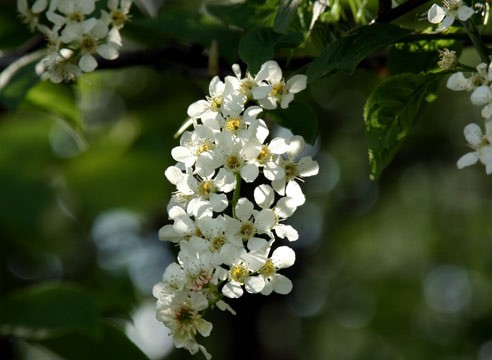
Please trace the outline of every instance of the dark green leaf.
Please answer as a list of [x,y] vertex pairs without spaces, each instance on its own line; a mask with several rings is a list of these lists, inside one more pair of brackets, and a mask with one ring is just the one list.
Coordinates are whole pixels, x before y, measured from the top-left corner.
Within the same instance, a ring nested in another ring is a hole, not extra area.
[[73,333],[54,338],[46,339],[38,343],[51,351],[67,359],[74,360],[101,359],[136,360],[148,360],[148,357],[125,335],[123,331],[112,325],[101,323],[102,334],[96,337]]
[[302,34],[298,32],[294,32],[287,34],[280,34],[275,32],[270,28],[258,27],[260,28],[254,28],[247,32],[241,39],[239,45],[239,54],[241,58],[248,66],[249,71],[252,73],[256,73],[264,62],[272,59],[276,48],[293,48],[298,46],[303,40]]
[[427,72],[438,67],[439,55],[439,51],[446,48],[455,51],[458,59],[461,53],[463,45],[455,40],[451,39],[442,39],[438,40],[423,40],[414,42],[402,43],[396,44],[389,49],[387,65],[389,72],[393,75],[400,73],[416,73]]
[[417,75],[413,74],[402,74],[387,79],[377,86],[367,100],[364,111],[364,117],[371,172],[370,177],[374,180],[378,178],[383,170],[392,160],[400,146],[407,137],[418,118],[425,100],[430,91],[432,86],[442,75],[438,74]]
[[294,134],[303,136],[306,142],[312,144],[314,143],[318,130],[318,121],[317,116],[311,107],[304,103],[296,101],[291,103],[287,109],[283,109],[279,108],[269,114],[278,124],[291,130]]
[[37,339],[74,331],[90,334],[94,334],[97,330],[97,313],[95,303],[90,295],[77,285],[61,284],[43,284],[20,290],[0,300],[0,333],[30,339]]
[[215,3],[220,3],[220,1],[207,1],[206,6],[207,12],[213,15],[217,19],[229,25],[234,25],[245,30],[255,26],[273,26],[274,16],[278,7],[278,0],[248,0],[241,3],[231,5],[230,3],[214,4]]
[[274,31],[285,34],[291,22],[296,15],[297,9],[300,3],[300,0],[281,0],[279,5],[279,9],[275,18],[274,25]]
[[319,79],[336,71],[344,71],[348,73],[352,73],[360,62],[370,54],[379,49],[397,42],[412,32],[410,30],[387,24],[377,23],[360,27],[350,32],[347,36],[338,39],[330,45],[327,46],[323,51],[309,66],[307,70],[308,80],[313,81]]

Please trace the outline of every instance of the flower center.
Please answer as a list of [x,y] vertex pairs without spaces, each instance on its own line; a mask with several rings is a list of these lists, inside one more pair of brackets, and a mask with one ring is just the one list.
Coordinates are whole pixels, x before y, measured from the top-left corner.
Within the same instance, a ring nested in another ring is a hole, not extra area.
[[197,149],[197,154],[199,155],[203,153],[204,152],[209,151],[213,149],[214,145],[208,141],[205,141],[205,142],[199,145]]
[[190,323],[193,319],[195,314],[195,312],[192,308],[187,305],[183,305],[175,314],[175,318],[178,322],[186,324]]
[[269,160],[270,156],[270,151],[269,151],[267,146],[266,145],[262,145],[260,152],[257,157],[257,161],[262,164],[266,163]]
[[282,83],[278,83],[274,85],[271,91],[272,96],[275,97],[284,95],[286,88],[285,90],[285,85]]
[[214,96],[210,98],[209,99],[210,106],[212,110],[217,111],[221,108],[222,104],[222,100],[220,97]]
[[201,196],[208,199],[209,195],[216,192],[216,188],[213,181],[209,180],[205,180],[201,182],[198,187],[198,191]]
[[113,12],[112,10],[111,17],[112,23],[117,27],[121,27],[125,24],[128,19],[127,15],[126,15],[120,10],[114,10]]
[[212,240],[211,245],[212,250],[217,251],[219,251],[226,242],[226,240],[224,236],[217,236]]
[[231,279],[239,283],[244,283],[244,281],[247,277],[249,274],[248,269],[242,264],[238,264],[231,267],[230,272]]
[[239,234],[243,240],[247,240],[255,233],[253,224],[250,222],[246,222],[244,223],[243,223],[240,229]]
[[97,47],[97,43],[95,39],[93,37],[86,35],[82,38],[80,45],[81,50],[86,53],[94,53]]
[[70,22],[75,23],[79,23],[83,21],[85,17],[81,12],[76,12],[78,11],[74,12],[73,12],[68,15],[67,18],[69,21]]
[[242,123],[240,118],[229,118],[226,122],[224,126],[224,127],[226,130],[234,133],[238,131],[241,127]]
[[271,259],[268,259],[265,263],[258,271],[262,276],[267,277],[271,276],[271,275],[275,274],[276,270],[276,269]]
[[297,165],[294,163],[289,163],[285,165],[285,175],[288,180],[295,178],[298,174]]
[[226,162],[225,164],[226,168],[232,171],[236,171],[240,169],[242,164],[241,160],[238,156],[234,155],[230,155],[226,160]]

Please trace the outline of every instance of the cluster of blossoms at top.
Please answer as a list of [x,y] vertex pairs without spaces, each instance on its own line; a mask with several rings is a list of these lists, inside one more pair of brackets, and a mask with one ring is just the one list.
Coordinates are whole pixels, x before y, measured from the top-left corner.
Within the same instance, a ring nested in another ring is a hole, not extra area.
[[[173,225],[165,225],[159,232],[160,239],[169,241],[179,246],[178,260],[167,267],[160,282],[154,286],[154,295],[157,299],[157,318],[170,329],[176,347],[188,349],[192,354],[200,351],[209,359],[210,355],[196,340],[197,333],[208,337],[213,325],[202,317],[210,307],[235,313],[223,298],[239,298],[246,292],[267,295],[272,293],[287,294],[292,290],[292,282],[278,271],[294,264],[295,252],[287,245],[275,246],[278,239],[297,240],[299,235],[293,227],[284,223],[306,200],[299,184],[304,178],[318,173],[318,163],[308,156],[301,157],[305,143],[301,136],[271,138],[269,129],[262,117],[264,109],[287,108],[297,92],[306,88],[306,75],[296,75],[284,82],[281,69],[275,61],[267,61],[254,77],[247,72],[243,78],[238,65],[233,66],[235,76],[227,76],[223,82],[216,76],[209,84],[209,96],[190,105],[187,112],[195,128],[182,134],[179,145],[172,150],[172,156],[178,163],[165,170],[166,178],[177,188],[168,205],[168,213]],[[258,184],[250,197],[240,197],[241,182]]]
[[91,72],[95,70],[98,64],[95,55],[98,55],[105,59],[112,60],[119,56],[119,49],[122,44],[120,31],[130,17],[129,12],[133,0],[107,0],[106,7],[100,11],[96,11],[96,0],[36,0],[32,4],[27,0],[17,0],[18,10],[24,21],[32,31],[40,31],[45,37],[48,44],[44,58],[38,63],[37,72],[43,77],[57,83],[74,80],[85,72]]

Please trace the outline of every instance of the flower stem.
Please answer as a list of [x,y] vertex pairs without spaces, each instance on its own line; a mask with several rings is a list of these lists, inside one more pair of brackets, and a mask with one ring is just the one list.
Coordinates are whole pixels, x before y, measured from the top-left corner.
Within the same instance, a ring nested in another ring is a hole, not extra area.
[[479,55],[482,62],[488,65],[490,61],[488,54],[489,54],[489,49],[482,40],[479,33],[477,29],[471,21],[467,20],[468,21],[461,21],[469,37],[477,51]]
[[234,218],[235,216],[235,207],[239,199],[240,195],[241,182],[242,180],[239,172],[236,172],[235,175],[236,184],[235,187],[232,200],[232,212]]

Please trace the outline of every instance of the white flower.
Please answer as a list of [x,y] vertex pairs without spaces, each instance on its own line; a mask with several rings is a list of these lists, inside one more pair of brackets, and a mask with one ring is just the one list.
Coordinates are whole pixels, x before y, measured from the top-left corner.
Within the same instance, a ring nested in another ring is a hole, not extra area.
[[294,241],[298,239],[298,233],[292,226],[280,223],[282,221],[293,215],[297,208],[297,202],[295,199],[288,197],[283,197],[279,199],[275,206],[271,209],[275,198],[275,193],[272,187],[266,184],[260,184],[254,191],[255,202],[265,211],[271,211],[274,215],[276,220],[271,229],[281,238],[286,238],[290,241]]
[[17,9],[20,14],[22,18],[24,23],[26,23],[31,31],[33,31],[38,27],[39,23],[39,18],[40,14],[44,12],[48,5],[48,0],[36,0],[32,6],[33,7],[29,7],[27,0],[17,0]]
[[104,10],[101,11],[101,19],[116,29],[121,29],[130,18],[129,12],[133,1],[131,0],[108,0],[107,5],[110,13]]
[[40,74],[43,79],[48,79],[54,83],[69,82],[74,80],[82,75],[82,72],[78,66],[73,63],[73,51],[69,49],[62,49],[51,51],[36,65],[36,70],[37,74]]
[[473,165],[479,161],[485,165],[487,175],[492,174],[492,121],[488,121],[485,123],[486,131],[485,136],[480,127],[474,123],[468,124],[464,129],[464,135],[470,147],[475,150],[464,155],[458,160],[457,165],[458,169]]
[[277,273],[278,270],[292,266],[295,261],[295,252],[290,248],[286,246],[281,246],[273,251],[271,258],[266,259],[264,263],[257,271],[259,274],[255,283],[258,284],[262,284],[261,278],[263,281],[263,286],[254,289],[264,295],[268,295],[274,292],[284,295],[290,293],[293,287],[291,280],[285,276]]
[[462,0],[443,0],[444,8],[434,3],[427,13],[428,21],[434,24],[440,24],[437,30],[442,31],[450,27],[454,22],[457,17],[461,21],[466,21],[474,14],[474,10],[466,5]]
[[211,323],[202,318],[201,311],[207,309],[209,304],[207,299],[203,294],[194,292],[191,293],[179,292],[168,301],[158,301],[157,314],[157,319],[162,322],[169,328],[173,337],[174,343],[177,348],[186,348],[192,355],[201,350],[207,359],[211,359],[211,357],[202,345],[199,345],[195,339],[197,333],[205,337],[209,336],[213,326]]
[[277,108],[277,103],[279,103],[281,108],[287,108],[289,104],[294,98],[294,94],[306,89],[307,79],[306,75],[295,75],[285,82],[283,78],[282,71],[278,64],[274,61],[268,61],[262,65],[256,77],[258,82],[265,81],[272,86],[271,90],[265,98],[259,98],[254,95],[260,106],[266,109],[273,109]]
[[[54,24],[55,32],[63,29],[62,32],[68,31],[69,32],[77,32],[77,29],[80,29],[80,24],[86,20],[87,15],[92,14],[95,9],[95,0],[51,0],[49,9],[45,16]],[[63,15],[60,15],[57,11],[58,10]]]
[[257,234],[268,234],[270,229],[272,229],[276,221],[275,213],[265,209],[259,212],[254,210],[254,204],[246,198],[240,198],[236,205],[234,215],[240,221],[241,225],[238,233],[242,240],[247,243],[248,249],[253,250],[261,248],[267,244],[267,240],[254,236]]
[[298,161],[296,160],[304,149],[305,144],[303,138],[300,136],[293,136],[287,144],[286,158],[281,157],[277,157],[278,165],[284,169],[284,176],[275,178],[272,182],[272,187],[282,196],[286,195],[292,198],[296,201],[298,206],[302,205],[305,201],[304,195],[297,180],[302,180],[302,178],[317,175],[319,168],[318,163],[309,156],[303,157]]

